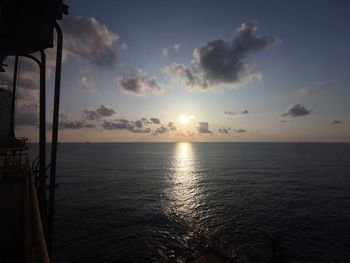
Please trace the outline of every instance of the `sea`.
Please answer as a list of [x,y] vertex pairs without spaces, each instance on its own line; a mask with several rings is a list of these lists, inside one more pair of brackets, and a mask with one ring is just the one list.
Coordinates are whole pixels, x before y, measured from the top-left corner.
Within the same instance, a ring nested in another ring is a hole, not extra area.
[[194,262],[208,247],[233,258],[238,262],[350,262],[350,144],[343,143],[183,143],[63,143],[58,146],[56,205],[54,237],[54,257],[56,263],[81,262]]

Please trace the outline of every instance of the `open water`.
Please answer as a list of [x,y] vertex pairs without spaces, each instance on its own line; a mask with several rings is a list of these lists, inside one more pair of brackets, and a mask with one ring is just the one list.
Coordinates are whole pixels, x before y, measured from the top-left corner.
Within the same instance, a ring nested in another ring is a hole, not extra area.
[[190,261],[202,253],[206,246],[214,247],[242,262],[272,262],[273,248],[284,256],[286,262],[350,262],[350,144],[331,143],[130,143],[92,144],[63,144],[59,146],[58,160],[55,229],[55,258],[57,263],[78,262],[173,262]]

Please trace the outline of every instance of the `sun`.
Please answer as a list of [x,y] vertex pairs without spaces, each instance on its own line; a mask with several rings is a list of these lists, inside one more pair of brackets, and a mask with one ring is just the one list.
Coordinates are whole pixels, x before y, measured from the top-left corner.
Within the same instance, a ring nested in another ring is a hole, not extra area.
[[188,115],[184,114],[179,117],[179,121],[181,124],[185,124],[184,125],[189,123],[191,119],[194,119],[194,116],[192,115]]
[[187,124],[189,121],[189,119],[187,115],[181,115],[179,118],[180,123],[183,124]]

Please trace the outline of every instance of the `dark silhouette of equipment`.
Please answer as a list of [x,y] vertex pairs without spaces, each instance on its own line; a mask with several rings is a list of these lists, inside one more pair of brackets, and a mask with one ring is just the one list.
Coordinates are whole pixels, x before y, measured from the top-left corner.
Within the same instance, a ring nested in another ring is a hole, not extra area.
[[[61,20],[64,14],[68,14],[68,6],[64,4],[62,0],[1,0],[0,7],[0,73],[6,70],[4,63],[7,57],[12,56],[15,58],[14,69],[14,73],[12,85],[12,108],[10,126],[11,131],[8,140],[13,140],[15,136],[14,131],[14,116],[18,71],[18,65],[20,56],[29,58],[36,62],[40,70],[40,91],[39,136],[39,153],[38,174],[36,178],[36,184],[39,204],[48,250],[52,256],[52,247],[53,225],[55,183],[56,167],[56,158],[58,134],[58,124],[62,52],[63,36],[60,28],[56,21]],[[46,90],[45,86],[46,82],[46,62],[45,49],[54,47],[52,46],[56,45],[56,61],[52,132],[51,155],[50,163],[47,166],[46,159]],[[55,44],[54,31],[56,31],[57,37],[57,41]],[[49,178],[49,186],[47,187],[47,178]],[[50,173],[48,177],[47,172],[50,168]],[[49,191],[47,201],[47,188]],[[39,56],[32,54],[39,53]]]

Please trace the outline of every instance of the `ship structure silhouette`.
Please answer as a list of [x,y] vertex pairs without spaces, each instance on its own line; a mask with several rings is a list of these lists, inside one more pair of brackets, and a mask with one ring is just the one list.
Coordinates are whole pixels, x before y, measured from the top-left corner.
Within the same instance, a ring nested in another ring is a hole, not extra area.
[[[0,216],[0,262],[51,262],[53,257],[52,248],[54,209],[55,204],[54,200],[55,190],[56,161],[60,91],[62,48],[63,39],[61,30],[57,22],[64,14],[68,14],[68,6],[64,4],[62,0],[2,0],[0,4]],[[15,136],[15,109],[17,97],[17,88],[20,77],[19,70],[21,56],[36,62],[40,72],[39,91],[39,156],[31,161],[28,155],[30,141],[26,138],[19,138]],[[46,161],[46,77],[46,56],[45,51],[56,46],[56,62],[52,125],[51,129],[52,133],[50,159]],[[9,79],[7,72],[13,72],[13,76]],[[56,38],[53,37],[56,31]]]

